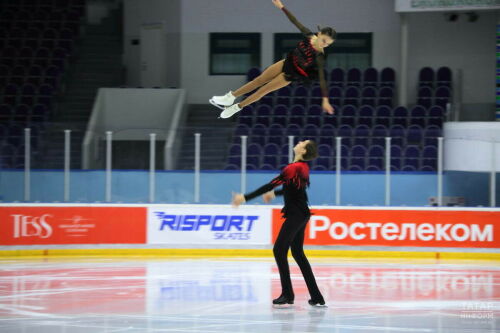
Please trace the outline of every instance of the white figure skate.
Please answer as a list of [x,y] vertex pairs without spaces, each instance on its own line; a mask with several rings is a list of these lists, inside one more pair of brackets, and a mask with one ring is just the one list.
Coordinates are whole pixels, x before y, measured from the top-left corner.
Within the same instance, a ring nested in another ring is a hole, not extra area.
[[238,104],[234,104],[230,106],[223,109],[225,111],[222,111],[219,117],[224,119],[229,118],[239,111],[241,111],[241,109]]
[[224,108],[232,105],[233,104],[236,97],[233,95],[231,91],[226,94],[222,96],[213,96],[209,101],[211,104],[223,110],[224,110]]

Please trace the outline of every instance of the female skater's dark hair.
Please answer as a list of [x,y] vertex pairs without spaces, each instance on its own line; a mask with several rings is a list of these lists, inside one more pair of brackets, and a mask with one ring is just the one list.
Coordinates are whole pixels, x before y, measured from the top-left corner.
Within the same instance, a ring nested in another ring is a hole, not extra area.
[[336,38],[337,33],[336,30],[331,27],[326,27],[320,28],[322,27],[318,26],[318,30],[321,34],[326,35],[330,37],[335,40]]
[[306,151],[302,158],[305,161],[310,161],[314,159],[318,156],[318,152],[317,145],[314,141],[310,140],[309,141],[305,147]]

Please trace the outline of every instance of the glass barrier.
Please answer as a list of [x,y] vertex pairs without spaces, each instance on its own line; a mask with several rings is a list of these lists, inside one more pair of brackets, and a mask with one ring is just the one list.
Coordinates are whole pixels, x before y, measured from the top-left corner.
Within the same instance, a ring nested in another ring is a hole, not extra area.
[[[7,137],[1,146],[0,197],[1,202],[47,202],[188,203],[226,204],[230,202],[232,192],[248,192],[270,181],[281,169],[293,159],[292,147],[301,140],[314,140],[317,144],[319,157],[309,163],[311,171],[311,185],[308,193],[311,205],[398,206],[498,206],[499,177],[491,168],[475,171],[465,171],[443,166],[448,141],[441,138],[441,128],[428,128],[419,132],[395,127],[390,129],[355,127],[350,133],[346,127],[324,126],[320,129],[288,127],[250,127],[225,121],[220,127],[184,127],[171,134],[154,128],[133,128],[116,130],[89,132],[60,128],[47,135],[41,128],[25,130],[15,137]],[[495,154],[491,149],[491,161]],[[259,198],[254,203],[263,203]]]

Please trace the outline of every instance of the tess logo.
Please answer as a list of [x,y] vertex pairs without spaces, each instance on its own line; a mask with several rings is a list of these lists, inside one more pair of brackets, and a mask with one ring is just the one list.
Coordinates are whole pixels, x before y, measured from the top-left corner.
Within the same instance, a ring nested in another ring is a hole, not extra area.
[[12,215],[14,224],[14,238],[27,237],[32,237],[47,238],[51,236],[52,232],[52,228],[48,222],[47,223],[47,218],[52,217],[51,213],[40,216],[30,216],[14,214]]

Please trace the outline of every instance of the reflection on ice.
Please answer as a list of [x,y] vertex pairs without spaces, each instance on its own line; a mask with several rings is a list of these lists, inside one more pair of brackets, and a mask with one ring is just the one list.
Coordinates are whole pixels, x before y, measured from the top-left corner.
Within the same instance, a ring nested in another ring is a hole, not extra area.
[[308,294],[298,266],[291,265],[292,279],[296,296],[294,306],[286,309],[274,309],[270,301],[280,293],[279,276],[273,259],[132,259],[114,259],[28,260],[5,260],[0,263],[0,332],[152,332],[165,330],[188,332],[391,332],[497,332],[500,300],[500,269],[493,263],[440,263],[429,261],[410,264],[404,261],[353,261],[334,259],[311,259],[320,288],[328,304],[328,308],[312,308],[307,304]]

